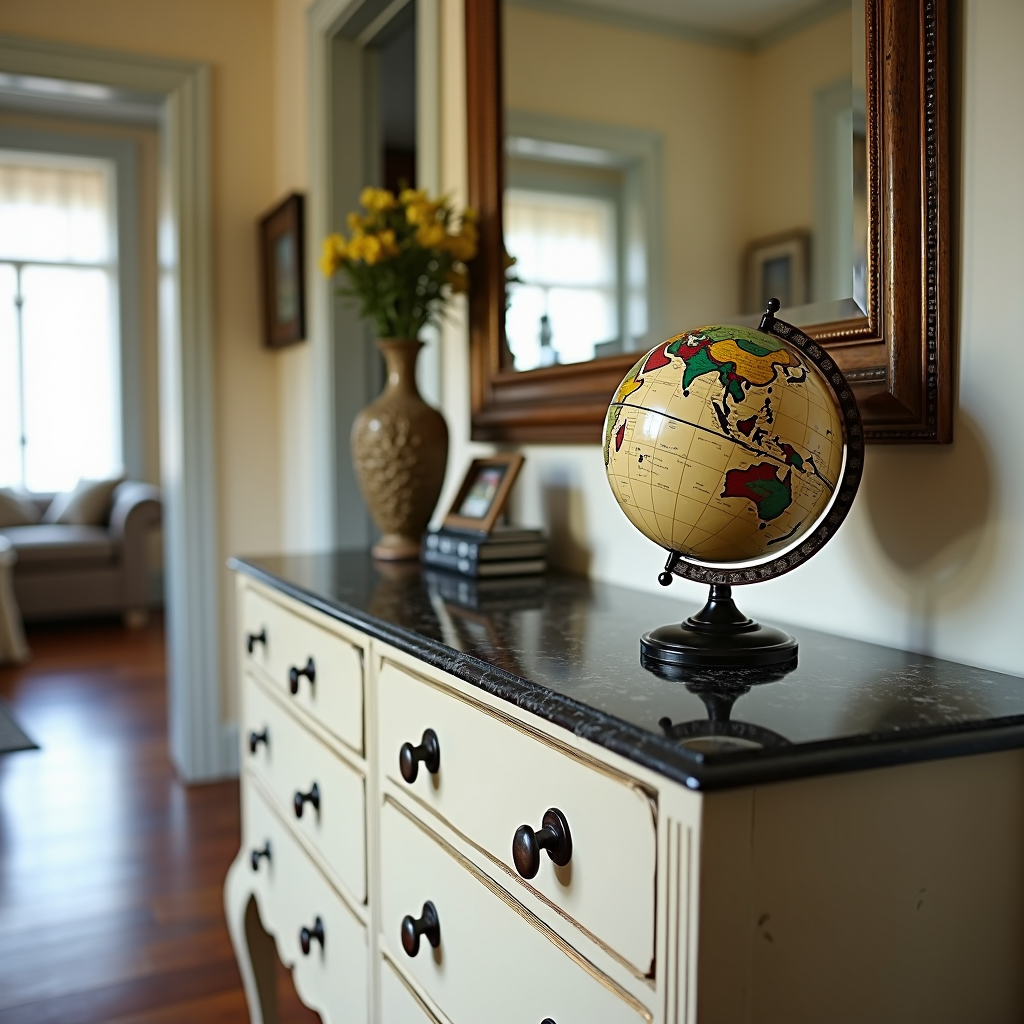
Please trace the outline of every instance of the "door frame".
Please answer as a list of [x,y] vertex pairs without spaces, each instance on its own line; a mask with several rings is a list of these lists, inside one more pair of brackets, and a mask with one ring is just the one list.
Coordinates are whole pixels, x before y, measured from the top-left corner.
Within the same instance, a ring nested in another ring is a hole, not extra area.
[[[435,194],[441,185],[441,81],[440,46],[441,0],[316,0],[307,11],[309,182],[307,213],[307,266],[318,266],[321,240],[333,231],[344,230],[344,217],[354,200],[340,195],[339,178],[356,176],[365,182],[366,143],[362,120],[366,77],[361,52],[410,2],[416,2],[417,116],[417,183]],[[355,412],[370,400],[378,383],[366,332],[350,309],[335,297],[333,283],[314,273],[308,286],[311,408],[311,544],[315,549],[365,545],[372,539],[366,512],[358,493],[346,434]],[[441,349],[439,331],[428,337],[429,344],[420,356],[418,377],[424,398],[436,405],[441,403]],[[348,330],[355,340],[344,367],[339,366],[337,338]],[[340,105],[338,99],[346,92],[353,102]]]
[[158,109],[160,142],[158,260],[160,418],[170,755],[180,776],[188,782],[218,778],[238,770],[233,730],[221,723],[220,604],[219,600],[215,445],[210,164],[210,90],[207,65],[0,34],[0,72],[97,84],[150,97]]

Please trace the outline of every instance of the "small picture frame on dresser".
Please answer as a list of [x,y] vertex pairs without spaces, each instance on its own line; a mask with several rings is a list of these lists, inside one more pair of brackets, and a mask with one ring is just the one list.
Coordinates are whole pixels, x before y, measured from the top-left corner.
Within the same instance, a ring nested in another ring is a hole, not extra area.
[[304,221],[304,200],[301,194],[293,193],[260,219],[258,227],[264,345],[269,348],[284,347],[304,340],[306,335],[305,310]]
[[483,534],[489,534],[497,523],[506,503],[513,484],[524,461],[523,455],[516,453],[499,453],[494,455],[476,459],[472,461],[451,508],[443,521],[443,528],[474,531]]

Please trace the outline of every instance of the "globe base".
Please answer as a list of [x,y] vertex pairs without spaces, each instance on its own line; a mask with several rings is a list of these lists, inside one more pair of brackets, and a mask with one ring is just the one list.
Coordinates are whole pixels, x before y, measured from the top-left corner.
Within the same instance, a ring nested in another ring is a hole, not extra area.
[[796,660],[798,649],[797,639],[774,627],[762,625],[742,614],[733,601],[730,585],[712,584],[706,605],[699,612],[682,623],[663,626],[644,634],[640,642],[642,658],[663,664],[709,667],[757,667],[782,664]]

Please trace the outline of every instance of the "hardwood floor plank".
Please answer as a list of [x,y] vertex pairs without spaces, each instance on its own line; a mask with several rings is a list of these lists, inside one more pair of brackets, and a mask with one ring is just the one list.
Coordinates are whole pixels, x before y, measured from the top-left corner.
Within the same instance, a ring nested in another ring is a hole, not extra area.
[[[206,1024],[241,1024],[249,1019],[243,993],[239,990],[225,992],[195,1000],[180,1002],[152,1010],[111,1019],[105,1024],[180,1024],[185,1021],[202,1021]],[[283,996],[279,1010],[281,1020],[293,1024],[311,1024],[319,1020],[318,1016],[299,1003],[288,970],[278,963],[277,986]]]
[[[177,1003],[198,1001],[207,996],[241,989],[234,959],[208,963],[200,967],[161,974],[31,1002],[5,1008],[0,1016],[1,1024],[103,1024],[116,1017],[145,1012]],[[193,1018],[199,1024],[202,1018]]]
[[[0,756],[0,1024],[162,1024],[176,1020],[199,1024],[242,1024],[249,1018],[223,914],[222,883],[239,843],[238,785],[233,781],[187,787],[175,777],[168,754],[163,630],[158,620],[142,631],[128,631],[115,622],[32,629],[29,636],[35,659],[24,668],[0,670],[0,694],[41,749]],[[288,970],[277,964],[281,1024],[307,1024],[320,1018],[299,1003]]]
[[241,990],[234,990],[186,1002],[178,1002],[172,1005],[112,1019],[106,1024],[180,1024],[184,1021],[202,1020],[208,1024],[234,1024],[246,1021],[248,1017],[244,996]]

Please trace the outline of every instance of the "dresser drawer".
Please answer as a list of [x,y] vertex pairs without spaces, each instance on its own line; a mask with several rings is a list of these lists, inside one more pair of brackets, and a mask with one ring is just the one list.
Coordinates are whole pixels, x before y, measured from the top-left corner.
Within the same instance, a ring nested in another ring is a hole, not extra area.
[[[363,671],[360,651],[341,637],[288,610],[249,587],[244,587],[242,602],[242,662],[259,666],[297,709],[312,716],[329,731],[360,754],[363,748]],[[305,670],[311,669],[312,681]]]
[[[291,825],[314,845],[353,897],[362,903],[366,896],[365,786],[363,777],[305,728],[263,690],[253,677],[245,676],[243,688],[243,756],[247,768],[262,779]],[[312,794],[315,785],[315,797],[302,803],[302,817],[295,814],[296,794]],[[254,737],[256,741],[254,752],[251,741]]]
[[388,960],[382,958],[380,982],[380,1021],[389,1024],[437,1024],[436,1018],[424,1008],[420,1001]]
[[[294,968],[293,977],[298,994],[304,1003],[319,1012],[325,1024],[367,1024],[369,955],[366,929],[323,877],[249,779],[243,781],[244,840],[246,853],[269,849],[269,856],[259,857],[257,871],[262,923],[275,937],[278,952],[284,964]],[[323,942],[311,936],[308,953],[303,953],[301,932],[304,927],[315,933],[318,919]]]
[[[628,994],[583,960],[507,893],[390,800],[383,806],[381,822],[382,941],[391,953],[416,980],[454,1024],[534,1024],[550,1017],[559,1024],[641,1024],[651,1016]],[[427,900],[435,906],[441,941],[435,950],[424,934],[415,957],[404,951],[401,936],[404,916],[420,917]]]
[[[445,690],[424,681],[387,662],[379,678],[380,769],[515,875],[511,844],[518,827],[525,824],[539,831],[548,808],[560,810],[568,823],[572,847],[570,863],[559,868],[542,852],[538,874],[526,883],[628,963],[638,975],[648,972],[653,961],[655,932],[656,827],[652,800],[639,786],[528,733]],[[439,771],[432,775],[421,762],[413,785],[400,775],[399,750],[406,741],[418,746],[427,728],[434,730],[439,742]]]

